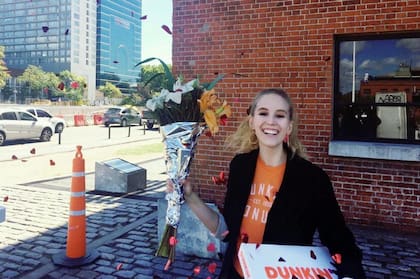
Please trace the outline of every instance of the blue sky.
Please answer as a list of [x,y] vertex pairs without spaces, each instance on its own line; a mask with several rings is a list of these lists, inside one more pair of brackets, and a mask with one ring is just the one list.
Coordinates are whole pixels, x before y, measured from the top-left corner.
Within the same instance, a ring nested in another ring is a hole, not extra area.
[[142,21],[142,60],[151,57],[156,57],[161,59],[168,64],[172,64],[172,36],[164,31],[161,27],[163,25],[167,25],[172,31],[172,0],[142,0],[142,16],[147,15],[147,19]]

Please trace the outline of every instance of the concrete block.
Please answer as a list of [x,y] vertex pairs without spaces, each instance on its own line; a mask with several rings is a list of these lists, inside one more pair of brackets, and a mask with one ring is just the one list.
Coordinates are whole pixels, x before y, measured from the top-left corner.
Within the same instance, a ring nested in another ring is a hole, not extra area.
[[[177,238],[178,242],[176,248],[176,252],[180,252],[186,255],[190,255],[198,257],[207,258],[218,259],[218,253],[224,253],[227,247],[227,244],[213,236],[191,210],[185,202],[181,207],[180,223],[177,232]],[[158,238],[159,244],[166,224],[165,220],[167,205],[167,199],[158,199]],[[213,252],[208,252],[207,247],[210,243],[214,243],[216,250]],[[219,211],[216,205],[208,203],[208,206],[217,212]]]
[[95,162],[95,190],[102,191],[118,193],[128,193],[140,190],[146,188],[147,173],[146,169],[140,167],[127,161],[118,158],[106,161],[100,162]]
[[0,205],[0,223],[5,221],[6,219],[6,209],[5,207]]

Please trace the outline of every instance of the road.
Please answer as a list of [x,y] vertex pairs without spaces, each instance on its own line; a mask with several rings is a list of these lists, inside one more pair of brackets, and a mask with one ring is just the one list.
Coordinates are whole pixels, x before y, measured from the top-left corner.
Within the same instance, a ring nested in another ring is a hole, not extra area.
[[163,152],[155,149],[161,142],[161,136],[158,130],[148,130],[144,131],[142,127],[137,126],[127,127],[112,127],[111,130],[101,125],[97,126],[93,126],[71,127],[67,127],[62,134],[60,140],[58,134],[54,135],[50,142],[27,141],[26,143],[21,142],[11,142],[4,146],[0,146],[0,181],[1,185],[9,185],[20,184],[65,176],[71,176],[72,172],[72,162],[78,145],[82,146],[82,153],[85,160],[85,172],[93,172],[95,169],[95,163],[115,158],[123,159],[133,163],[154,159],[162,159],[162,168],[164,168],[163,161]]

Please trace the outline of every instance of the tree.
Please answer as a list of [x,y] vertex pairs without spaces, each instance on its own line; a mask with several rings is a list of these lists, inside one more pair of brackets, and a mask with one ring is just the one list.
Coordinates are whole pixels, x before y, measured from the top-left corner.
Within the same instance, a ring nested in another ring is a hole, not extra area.
[[27,93],[28,97],[41,98],[43,94],[45,95],[50,95],[50,90],[54,90],[59,82],[59,78],[55,74],[46,72],[42,70],[42,68],[33,65],[29,65],[25,70],[22,75],[17,78],[21,82],[26,83],[28,91]]
[[[141,97],[143,103],[149,98],[153,92],[160,92],[164,88],[168,88],[168,80],[165,75],[163,67],[160,63],[159,65],[142,65],[139,76],[138,90]],[[168,65],[168,66],[171,71],[171,65]]]
[[57,87],[60,91],[58,96],[64,96],[73,101],[80,104],[83,100],[84,95],[84,91],[87,86],[86,80],[83,76],[79,76],[66,70],[59,73],[59,83],[57,83]]
[[109,82],[105,82],[105,85],[101,86],[100,86],[98,90],[104,94],[104,97],[113,98],[118,98],[122,96],[121,90],[111,83]]
[[1,89],[6,85],[6,81],[9,77],[10,79],[10,73],[9,75],[8,69],[3,59],[4,59],[5,56],[4,51],[5,50],[4,46],[0,46],[0,89]]

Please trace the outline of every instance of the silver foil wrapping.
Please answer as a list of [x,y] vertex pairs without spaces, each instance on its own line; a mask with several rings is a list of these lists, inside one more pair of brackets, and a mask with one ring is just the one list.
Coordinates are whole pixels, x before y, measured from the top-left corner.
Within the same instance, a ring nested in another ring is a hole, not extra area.
[[174,183],[174,191],[166,194],[166,197],[168,204],[166,215],[166,223],[176,228],[179,224],[181,204],[184,203],[183,188],[180,182],[188,177],[190,165],[194,156],[195,148],[199,137],[205,128],[201,126],[196,122],[176,122],[162,126],[161,127],[161,131],[165,148],[165,163],[168,177]]

